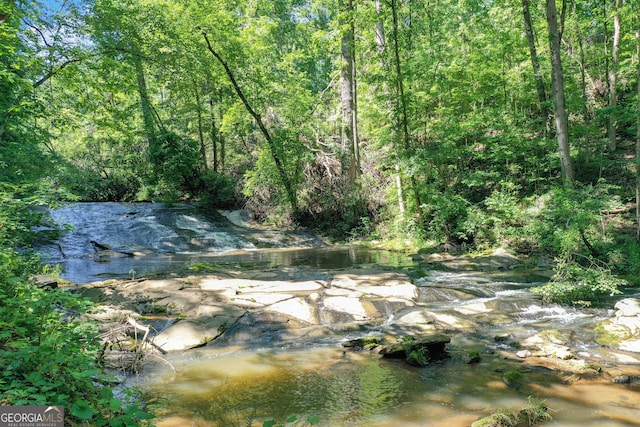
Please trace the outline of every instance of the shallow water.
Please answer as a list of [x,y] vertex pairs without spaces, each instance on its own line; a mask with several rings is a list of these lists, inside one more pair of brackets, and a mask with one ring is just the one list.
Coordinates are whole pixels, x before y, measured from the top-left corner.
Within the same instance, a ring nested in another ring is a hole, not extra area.
[[[632,426],[640,423],[640,389],[596,379],[584,379],[572,384],[566,376],[543,369],[524,368],[520,362],[505,360],[499,355],[484,355],[481,364],[471,365],[460,363],[460,351],[454,351],[451,359],[423,368],[410,367],[399,361],[390,361],[368,352],[353,353],[331,348],[313,348],[294,351],[269,350],[218,354],[203,352],[175,362],[175,370],[159,368],[145,381],[148,401],[162,416],[158,427],[193,425],[198,426],[260,426],[264,420],[273,418],[282,422],[293,414],[304,420],[309,415],[318,416],[321,426],[465,426],[499,408],[520,408],[527,404],[530,397],[546,402],[553,411],[554,425]],[[521,369],[524,380],[518,388],[507,387],[501,380],[502,373]]]
[[[414,280],[418,288],[417,307],[440,318],[469,320],[470,329],[451,331],[450,359],[417,369],[399,361],[389,361],[372,352],[342,351],[341,341],[367,334],[388,335],[397,320],[391,312],[385,322],[300,344],[261,341],[237,347],[208,347],[165,356],[146,366],[143,377],[129,379],[128,385],[141,387],[149,406],[160,414],[158,427],[209,426],[261,426],[263,421],[272,418],[282,422],[294,414],[301,419],[317,416],[321,426],[442,426],[463,427],[499,408],[518,408],[527,404],[529,397],[546,401],[555,420],[550,426],[640,426],[640,364],[622,365],[595,342],[593,329],[598,320],[611,316],[612,309],[577,309],[541,304],[529,289],[545,280],[529,272],[429,271],[426,277]],[[307,280],[328,275],[328,269],[356,274],[360,267],[372,265],[408,271],[426,270],[402,254],[356,248],[325,248],[315,237],[305,233],[289,233],[236,226],[215,212],[203,212],[186,205],[82,203],[68,206],[52,213],[54,220],[72,226],[58,242],[43,249],[43,258],[64,267],[63,277],[79,283],[160,272],[183,271],[184,267],[198,263],[245,266],[256,271],[287,269],[287,280]],[[539,366],[513,357],[517,342],[546,330],[555,330],[567,337],[572,350],[604,367],[605,373],[593,376],[564,373],[546,359]],[[516,370],[522,372],[522,384],[509,388],[502,380],[503,373]],[[481,352],[483,361],[475,365],[463,364],[462,357],[469,349]],[[609,380],[622,372],[633,377],[631,384],[615,384]],[[101,251],[92,241],[112,249]],[[507,341],[496,342],[496,336],[508,337]]]

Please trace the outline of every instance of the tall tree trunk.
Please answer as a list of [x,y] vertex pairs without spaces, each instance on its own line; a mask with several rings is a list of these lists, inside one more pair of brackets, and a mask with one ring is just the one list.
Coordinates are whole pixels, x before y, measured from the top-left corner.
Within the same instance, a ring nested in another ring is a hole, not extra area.
[[151,148],[156,142],[156,135],[154,119],[154,114],[151,102],[149,96],[141,54],[136,46],[133,50],[133,60],[136,72],[138,91],[140,99],[143,118],[143,122],[148,144]]
[[348,174],[349,188],[353,185],[357,179],[359,167],[359,153],[357,135],[356,97],[355,54],[355,39],[354,6],[353,0],[340,0],[341,17],[340,21],[341,33],[341,96],[343,119],[341,128],[343,151],[350,154],[345,162]]
[[194,80],[194,87],[196,106],[197,124],[198,132],[200,147],[200,153],[203,165],[204,171],[208,173],[208,161],[207,157],[206,146],[204,138],[203,123],[202,112],[202,108],[200,96],[197,84]]
[[635,157],[636,155],[636,211],[637,231],[636,237],[639,242],[640,240],[640,28],[636,32],[636,42],[637,64],[637,111],[636,124],[637,128]]
[[566,109],[560,47],[561,35],[558,25],[556,5],[554,0],[546,0],[546,9],[552,67],[552,92],[554,104],[554,114],[556,126],[556,131],[560,158],[562,178],[565,185],[569,186],[573,186],[574,176],[570,153],[570,148],[568,138],[568,121]]
[[582,105],[584,120],[588,121],[591,117],[588,106],[588,98],[586,82],[585,55],[584,48],[584,44],[576,7],[576,1],[572,0],[572,9],[575,21],[575,28],[579,51],[579,64],[581,79],[581,89],[583,101]]
[[611,62],[608,72],[609,100],[609,111],[607,127],[608,127],[608,144],[609,152],[614,153],[617,147],[617,131],[616,126],[617,116],[615,111],[617,104],[617,77],[618,59],[620,39],[621,27],[619,11],[621,7],[621,0],[615,0],[614,4],[613,21],[614,30],[612,43]]
[[216,123],[215,111],[214,107],[215,103],[214,102],[213,96],[210,92],[209,98],[211,130],[212,151],[213,157],[213,171],[218,173],[219,169],[219,159],[218,148],[219,136]]
[[[401,132],[402,147],[405,153],[410,152],[410,136],[408,126],[408,118],[407,103],[404,90],[404,86],[400,55],[399,42],[399,23],[397,9],[397,0],[390,0],[393,27],[392,29],[393,39],[395,75],[395,79],[396,101],[398,105],[395,115],[400,126]],[[421,202],[417,184],[414,176],[410,173],[410,182],[414,198],[416,212],[421,218]]]
[[287,174],[282,160],[278,152],[278,148],[274,139],[264,124],[260,115],[253,109],[236,80],[234,75],[228,65],[212,46],[206,32],[203,31],[202,33],[207,45],[208,49],[217,60],[223,67],[236,93],[249,113],[255,120],[268,145],[282,184],[285,189],[285,193],[294,215],[295,216],[299,214],[296,193],[292,183]]
[[[386,46],[386,39],[384,25],[384,21],[382,15],[382,11],[381,0],[375,0],[375,10],[378,17],[374,30],[378,54],[381,62],[381,67],[383,70],[387,69],[387,64],[385,60]],[[405,214],[405,208],[400,167],[397,158],[397,150],[396,148],[395,179],[398,201],[398,208],[401,215]],[[391,99],[388,86],[386,80],[382,81],[383,88],[383,92],[387,101],[387,107],[391,112],[392,106]]]
[[539,109],[546,121],[548,116],[547,97],[545,86],[539,63],[531,19],[529,4],[529,0],[522,0],[522,6],[525,29],[526,34],[529,46],[529,51],[534,73],[534,77],[536,85],[539,106]]

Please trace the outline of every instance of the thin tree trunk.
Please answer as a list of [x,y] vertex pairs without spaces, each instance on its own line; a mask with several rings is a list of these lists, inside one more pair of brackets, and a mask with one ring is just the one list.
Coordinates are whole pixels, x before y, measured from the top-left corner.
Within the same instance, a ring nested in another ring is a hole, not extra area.
[[586,83],[585,55],[584,48],[584,43],[581,30],[576,8],[576,1],[572,0],[572,9],[575,19],[575,27],[576,35],[578,43],[579,51],[579,65],[581,77],[581,89],[583,101],[583,113],[585,121],[589,120],[591,116],[588,106],[588,97]]
[[526,34],[529,46],[530,56],[533,68],[539,105],[539,109],[545,118],[546,122],[548,115],[548,109],[546,105],[547,101],[547,95],[543,78],[539,63],[531,19],[529,4],[529,0],[522,0],[522,7]]
[[214,100],[212,94],[209,94],[210,117],[211,127],[212,152],[213,156],[213,168],[214,172],[219,172],[218,145],[218,140],[219,140],[217,128],[216,121],[214,106],[215,105]]
[[568,121],[565,103],[565,99],[562,66],[560,52],[560,43],[561,37],[558,25],[556,5],[554,0],[546,0],[546,8],[552,67],[552,92],[554,104],[554,113],[557,137],[563,182],[568,186],[573,186],[574,177],[570,154],[570,148],[568,138]]
[[353,0],[341,0],[340,5],[341,14],[344,18],[340,19],[341,34],[341,98],[343,118],[342,123],[342,143],[344,152],[349,154],[344,163],[348,174],[349,187],[352,187],[357,178],[359,166],[359,155],[357,135],[355,63],[355,38],[354,7]]
[[194,87],[196,106],[197,123],[199,140],[200,144],[200,153],[205,173],[208,172],[208,162],[206,150],[206,146],[204,138],[203,123],[202,113],[202,109],[199,91],[196,83],[194,80]]
[[636,144],[636,154],[635,152],[636,160],[636,209],[637,231],[636,237],[640,242],[640,28],[636,33],[637,73],[637,114],[636,123],[637,127]]
[[609,111],[607,127],[608,127],[608,144],[609,152],[614,153],[617,147],[617,134],[616,123],[617,119],[615,111],[617,104],[617,77],[618,59],[620,39],[621,27],[619,11],[621,7],[621,0],[615,0],[614,7],[613,22],[614,30],[612,43],[611,62],[608,72],[609,100]]
[[[391,0],[391,5],[393,28],[393,39],[395,70],[396,96],[400,111],[395,114],[399,116],[402,139],[402,143],[405,153],[408,153],[410,149],[410,136],[408,128],[408,115],[406,97],[405,98],[403,76],[401,66],[399,43],[399,24],[397,10],[397,0]],[[421,218],[421,203],[417,183],[414,176],[410,174],[410,181],[413,192],[415,204],[415,208]]]
[[[381,0],[375,0],[375,8],[378,18],[374,30],[378,54],[381,62],[382,70],[386,69],[387,65],[385,59],[386,43],[386,39],[382,14]],[[395,167],[395,179],[398,201],[398,207],[400,214],[404,216],[405,208],[400,167],[400,166],[396,158]],[[392,107],[390,99],[389,89],[385,79],[382,83],[383,87],[383,92],[387,101],[387,107],[390,111]]]
[[256,122],[267,142],[273,159],[281,181],[285,189],[286,195],[295,217],[298,213],[297,196],[290,179],[287,175],[284,165],[277,149],[276,142],[271,135],[264,124],[259,114],[253,109],[236,80],[235,76],[227,64],[212,46],[206,32],[201,32],[207,44],[208,49],[223,67],[234,88],[235,92],[242,102],[246,109]]
[[156,136],[154,120],[154,114],[148,92],[142,59],[141,55],[136,47],[132,55],[136,72],[138,91],[140,99],[144,127],[149,147],[153,146],[156,142]]

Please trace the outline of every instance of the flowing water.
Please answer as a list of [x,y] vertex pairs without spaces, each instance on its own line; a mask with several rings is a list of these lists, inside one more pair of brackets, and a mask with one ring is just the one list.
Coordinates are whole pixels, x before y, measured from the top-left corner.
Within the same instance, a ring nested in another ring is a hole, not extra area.
[[[318,417],[320,426],[465,426],[499,408],[517,408],[526,405],[529,398],[547,401],[554,418],[550,426],[640,426],[640,356],[602,349],[595,341],[593,329],[599,320],[612,316],[611,308],[575,309],[543,304],[531,294],[529,289],[545,279],[527,271],[429,271],[426,276],[413,281],[418,287],[417,306],[445,318],[473,319],[472,328],[451,332],[450,358],[419,369],[400,361],[383,359],[374,352],[344,351],[340,344],[345,339],[367,334],[381,334],[396,321],[391,313],[384,324],[326,339],[293,345],[260,342],[250,347],[206,347],[168,356],[147,367],[142,376],[128,379],[128,385],[140,387],[149,406],[159,414],[158,426],[260,426],[264,420],[272,418],[282,422],[292,415]],[[300,272],[340,269],[349,271],[365,264],[409,271],[426,268],[399,254],[355,248],[325,248],[319,240],[306,233],[283,233],[233,224],[221,215],[182,205],[93,203],[72,205],[51,213],[55,221],[73,226],[56,244],[48,247],[46,259],[64,267],[63,277],[78,283],[179,269],[197,262],[245,262],[256,268],[279,266],[305,266]],[[575,375],[550,358],[542,363],[526,363],[514,356],[518,341],[550,329],[567,338],[567,344],[578,356],[605,368],[603,375]],[[478,350],[483,360],[477,364],[465,364],[461,359],[470,350]],[[513,370],[521,373],[521,382],[508,387],[501,378]],[[610,379],[621,372],[634,379],[628,384],[616,384]]]

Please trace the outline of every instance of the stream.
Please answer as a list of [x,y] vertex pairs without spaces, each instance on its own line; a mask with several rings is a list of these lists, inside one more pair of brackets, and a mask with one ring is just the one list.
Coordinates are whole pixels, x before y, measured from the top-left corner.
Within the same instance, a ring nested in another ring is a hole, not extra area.
[[[127,377],[126,386],[141,388],[146,404],[159,415],[159,427],[206,426],[262,426],[263,420],[274,419],[282,423],[295,414],[302,422],[311,415],[322,426],[466,426],[500,408],[521,408],[531,399],[547,402],[554,420],[549,426],[640,426],[640,354],[611,350],[596,343],[593,332],[597,322],[612,316],[614,300],[609,307],[581,309],[542,304],[529,289],[546,281],[541,272],[513,265],[496,268],[446,268],[437,263],[426,263],[402,254],[355,247],[328,247],[310,233],[268,230],[251,223],[248,215],[236,212],[206,212],[187,205],[103,203],[76,203],[51,212],[54,222],[67,225],[59,241],[41,248],[42,260],[61,266],[63,278],[82,285],[91,282],[183,271],[185,267],[201,264],[238,267],[245,274],[269,274],[290,280],[320,281],[374,269],[405,273],[418,290],[412,306],[403,307],[389,297],[385,304],[376,303],[384,318],[375,322],[348,322],[329,333],[288,342],[266,335],[238,342],[233,328],[206,346],[172,353],[151,360],[140,376]],[[384,359],[375,351],[354,351],[342,348],[343,341],[366,335],[399,337],[413,330],[407,319],[436,324],[451,336],[450,358],[419,369],[400,360]],[[547,357],[523,358],[516,356],[519,342],[552,330],[579,359],[602,368],[602,373],[575,373],[566,362]],[[481,363],[469,364],[463,361],[470,349],[480,352]],[[506,385],[503,374],[515,371],[522,375],[517,384]],[[632,378],[624,385],[611,380],[622,373]],[[625,296],[638,296],[637,290],[628,289]],[[326,324],[336,319],[319,314]]]

